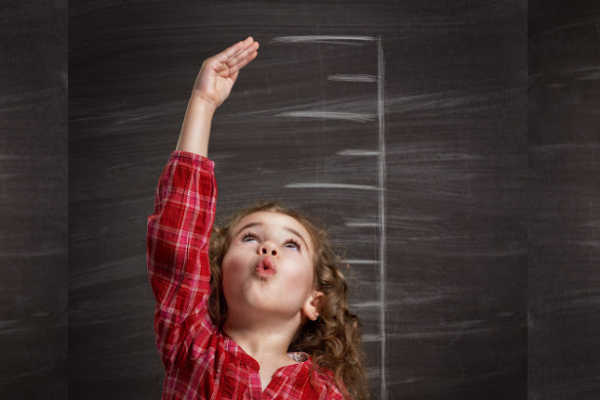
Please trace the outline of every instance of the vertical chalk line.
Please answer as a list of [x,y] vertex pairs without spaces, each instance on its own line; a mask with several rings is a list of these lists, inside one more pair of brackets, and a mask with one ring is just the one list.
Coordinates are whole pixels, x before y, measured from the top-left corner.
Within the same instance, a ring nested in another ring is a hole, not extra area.
[[384,59],[381,36],[377,36],[378,63],[377,80],[377,106],[379,138],[379,154],[378,158],[379,162],[379,210],[380,232],[380,243],[379,250],[381,287],[380,296],[380,321],[381,343],[381,383],[380,392],[381,400],[387,400],[386,368],[386,327],[385,314],[386,310],[385,297],[386,288],[385,265],[385,245],[386,241],[385,230],[385,172],[386,168],[385,159],[385,136],[384,113]]

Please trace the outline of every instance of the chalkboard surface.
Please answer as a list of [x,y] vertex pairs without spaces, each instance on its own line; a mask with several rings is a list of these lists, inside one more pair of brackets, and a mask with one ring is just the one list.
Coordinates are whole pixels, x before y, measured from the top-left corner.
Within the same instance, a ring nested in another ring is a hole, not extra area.
[[600,286],[600,208],[600,112],[600,3],[593,1],[575,1],[567,6],[559,1],[545,2],[530,1],[529,24],[529,124],[528,129],[530,166],[536,178],[530,188],[532,209],[528,225],[529,238],[528,313],[529,356],[528,369],[529,399],[565,399],[590,400],[600,398]]
[[68,2],[8,5],[4,24],[2,126],[0,153],[0,219],[4,222],[0,247],[4,276],[0,281],[0,347],[5,361],[0,369],[0,398],[160,398],[164,372],[154,343],[153,320],[154,300],[146,274],[145,229],[158,177],[175,145],[195,75],[204,59],[251,34],[261,45],[258,57],[242,71],[229,99],[215,113],[209,150],[218,182],[217,222],[234,211],[261,199],[278,200],[321,219],[349,264],[350,308],[361,317],[372,399],[595,399],[599,397],[598,242],[598,77],[600,8],[593,2],[529,1],[503,1],[453,2],[408,0],[401,2]]
[[70,306],[72,389],[73,395],[119,393],[123,398],[158,396],[163,372],[153,344],[152,297],[144,274],[143,223],[150,211],[157,178],[175,144],[194,77],[204,59],[250,34],[261,43],[260,56],[241,72],[230,98],[218,109],[213,122],[209,156],[214,162],[219,191],[217,219],[260,199],[276,199],[319,217],[329,228],[336,245],[348,251],[351,306],[363,322],[370,390],[375,399],[470,398],[523,398],[526,392],[527,220],[528,165],[526,123],[527,46],[525,6],[517,2],[494,3],[494,10],[483,4],[409,1],[401,3],[204,3],[175,7],[171,3],[101,6],[72,3],[70,54],[70,170],[71,267]]
[[0,13],[0,261],[0,399],[65,399],[68,394],[68,284],[69,278],[68,255],[68,221],[67,64],[67,1],[56,0],[51,2],[3,2]]

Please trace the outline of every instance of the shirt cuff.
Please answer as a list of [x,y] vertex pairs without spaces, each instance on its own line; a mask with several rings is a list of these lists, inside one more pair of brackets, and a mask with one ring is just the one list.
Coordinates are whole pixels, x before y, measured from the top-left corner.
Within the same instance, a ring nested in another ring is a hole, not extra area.
[[213,171],[215,162],[211,159],[200,154],[181,150],[174,150],[170,155],[168,162],[176,160],[185,162],[190,164],[194,167],[201,167],[206,170]]

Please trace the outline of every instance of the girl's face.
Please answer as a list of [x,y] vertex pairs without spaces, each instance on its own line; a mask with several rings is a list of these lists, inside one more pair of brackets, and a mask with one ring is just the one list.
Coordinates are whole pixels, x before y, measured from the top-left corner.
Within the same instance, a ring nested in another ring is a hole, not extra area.
[[[319,292],[313,290],[314,267],[312,262],[313,246],[309,233],[296,219],[287,215],[274,212],[260,211],[245,216],[231,231],[232,239],[229,248],[222,261],[223,290],[230,314],[237,318],[264,319],[265,316],[288,320],[295,318],[302,322],[302,314],[313,320],[318,316],[317,308]],[[274,266],[275,272],[270,275],[256,271],[261,261]]]

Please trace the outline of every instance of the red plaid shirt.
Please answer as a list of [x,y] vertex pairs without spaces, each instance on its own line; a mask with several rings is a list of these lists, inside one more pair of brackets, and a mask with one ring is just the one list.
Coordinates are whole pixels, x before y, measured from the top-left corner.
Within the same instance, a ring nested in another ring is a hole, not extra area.
[[295,400],[322,399],[344,399],[334,382],[331,370],[324,372],[311,371],[312,359],[306,352],[287,353],[300,363],[284,366],[275,371],[268,386],[262,391],[258,362],[244,351],[236,342],[214,325],[207,311],[207,303],[210,290],[209,239],[215,216],[217,192],[213,161],[199,154],[178,150],[174,150],[161,174],[155,194],[154,212],[147,218],[147,265],[151,286],[157,301],[154,320],[157,347],[165,368],[166,376],[163,385],[162,399],[291,399]]

